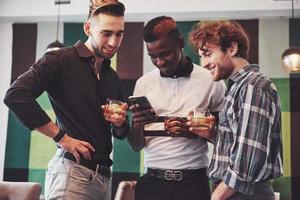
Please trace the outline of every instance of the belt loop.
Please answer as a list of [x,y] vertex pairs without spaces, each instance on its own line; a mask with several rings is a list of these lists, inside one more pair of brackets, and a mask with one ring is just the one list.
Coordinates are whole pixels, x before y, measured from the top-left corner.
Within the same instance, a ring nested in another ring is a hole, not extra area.
[[100,165],[98,164],[96,165],[95,176],[98,174],[99,168]]
[[67,151],[66,150],[62,150],[62,163],[64,163],[65,155],[65,154]]

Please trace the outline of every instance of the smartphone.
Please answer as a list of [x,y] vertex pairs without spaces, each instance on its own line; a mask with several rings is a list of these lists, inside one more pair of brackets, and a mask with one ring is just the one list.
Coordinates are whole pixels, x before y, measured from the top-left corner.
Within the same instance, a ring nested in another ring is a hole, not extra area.
[[148,106],[152,107],[149,101],[146,96],[129,96],[128,98],[131,104],[137,104],[142,107],[148,107]]

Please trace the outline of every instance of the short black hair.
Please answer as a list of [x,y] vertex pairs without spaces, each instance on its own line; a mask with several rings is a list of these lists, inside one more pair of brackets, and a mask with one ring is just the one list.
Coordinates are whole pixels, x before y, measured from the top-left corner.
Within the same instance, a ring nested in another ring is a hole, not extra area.
[[166,16],[161,16],[154,18],[149,21],[144,28],[143,35],[145,43],[146,42],[153,42],[166,35],[174,37],[174,39],[179,39],[181,36],[175,21],[173,18]]

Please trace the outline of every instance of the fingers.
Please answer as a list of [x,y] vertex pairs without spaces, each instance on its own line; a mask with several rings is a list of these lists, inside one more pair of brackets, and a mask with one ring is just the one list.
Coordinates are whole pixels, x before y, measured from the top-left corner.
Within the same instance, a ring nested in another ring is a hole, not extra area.
[[79,140],[69,137],[68,137],[66,142],[61,144],[63,149],[64,149],[69,152],[73,154],[76,159],[76,162],[79,163],[80,163],[80,156],[82,155],[85,159],[90,160],[92,159],[91,154],[91,152],[95,152],[95,148],[89,143],[84,141]]
[[89,143],[84,141],[81,141],[82,144],[91,151],[94,152],[95,152],[95,148]]
[[75,151],[72,153],[76,159],[76,161],[79,165],[80,161],[80,155]]
[[124,102],[121,106],[123,110],[127,110],[128,109],[128,105],[125,103]]
[[137,111],[138,110],[133,111],[133,116],[132,114],[133,122],[133,126],[137,128],[140,127],[141,127],[152,122],[156,120],[157,117],[155,111],[151,108],[147,108],[149,109],[145,109]]
[[76,140],[78,141],[78,143],[72,153],[75,157],[77,162],[80,162],[80,155],[82,155],[86,160],[90,160],[92,159],[91,154],[91,152],[95,152],[95,149],[90,143],[83,141]]
[[130,111],[135,112],[139,109],[139,105],[137,104],[133,104],[135,105],[131,105],[129,108]]

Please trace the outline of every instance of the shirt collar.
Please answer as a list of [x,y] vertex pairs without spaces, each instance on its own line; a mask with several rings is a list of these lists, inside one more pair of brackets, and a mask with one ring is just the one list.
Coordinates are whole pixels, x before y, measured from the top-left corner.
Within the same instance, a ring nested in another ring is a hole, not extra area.
[[161,77],[178,78],[181,77],[189,77],[191,73],[193,70],[193,65],[192,60],[188,57],[186,56],[187,61],[187,65],[179,68],[173,75],[165,75],[161,73],[160,74]]
[[[74,46],[76,50],[77,51],[79,56],[85,58],[90,58],[93,63],[95,62],[95,59],[92,53],[91,52],[82,41],[78,40]],[[102,66],[107,67],[105,66],[110,67],[111,62],[110,59],[104,59],[102,65]]]
[[229,81],[234,81],[232,82],[236,83],[243,79],[249,72],[254,71],[259,71],[259,66],[256,64],[251,64],[246,66],[236,73],[232,75],[229,79]]

